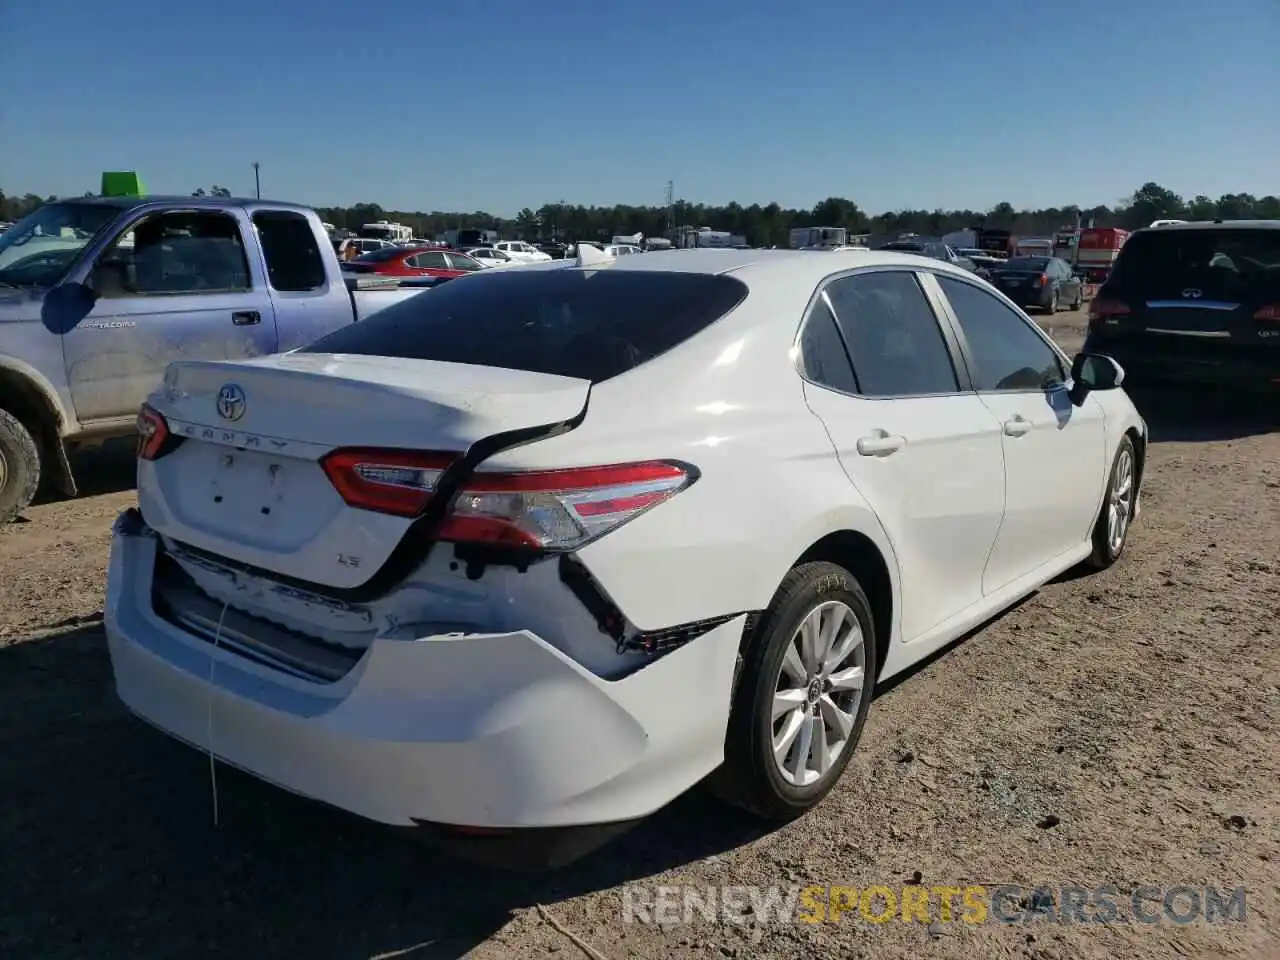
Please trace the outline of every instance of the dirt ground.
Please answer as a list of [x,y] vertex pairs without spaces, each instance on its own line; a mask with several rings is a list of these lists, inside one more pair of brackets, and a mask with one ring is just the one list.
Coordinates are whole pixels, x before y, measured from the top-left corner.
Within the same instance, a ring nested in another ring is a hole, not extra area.
[[[1193,417],[1186,404],[1138,396],[1153,432],[1143,513],[1120,564],[1100,575],[1061,579],[877,696],[860,748],[841,784],[817,812],[773,833],[693,792],[595,855],[556,874],[509,876],[458,863],[409,840],[219,769],[220,823],[213,822],[208,760],[128,717],[114,696],[101,623],[109,521],[132,500],[129,450],[103,453],[84,462],[95,489],[78,501],[40,504],[0,536],[0,954],[10,958],[482,958],[551,956],[608,958],[991,957],[1055,958],[1280,957],[1280,423],[1221,405]],[[743,922],[623,923],[623,903],[643,902],[658,886],[810,886],[1019,886],[1034,907],[1033,887],[1114,885],[1122,910],[1112,923],[963,923],[925,922],[870,922],[855,911],[837,923],[785,923],[759,908]],[[1206,886],[1247,889],[1243,920],[1140,923],[1125,909],[1135,889]],[[1062,314],[1051,325],[1065,346],[1078,348],[1080,318]]]

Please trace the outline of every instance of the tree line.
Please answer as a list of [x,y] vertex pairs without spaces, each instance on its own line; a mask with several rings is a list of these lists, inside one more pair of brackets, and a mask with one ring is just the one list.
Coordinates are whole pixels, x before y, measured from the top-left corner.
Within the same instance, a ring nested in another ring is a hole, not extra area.
[[[345,207],[318,207],[321,218],[339,228],[357,230],[363,224],[383,219],[406,224],[420,237],[431,238],[452,228],[486,228],[524,239],[556,237],[568,240],[630,235],[660,236],[671,226],[707,227],[744,236],[753,245],[787,246],[792,226],[843,226],[853,233],[889,234],[906,232],[935,236],[975,226],[1009,230],[1018,235],[1049,235],[1076,222],[1134,230],[1162,218],[1197,220],[1228,219],[1280,219],[1280,197],[1230,193],[1215,199],[1202,195],[1187,199],[1156,183],[1149,181],[1116,206],[1077,207],[1072,205],[1020,211],[1005,201],[987,210],[903,210],[871,216],[850,199],[832,196],[809,209],[783,208],[778,203],[715,206],[680,200],[669,208],[658,206],[589,206],[555,203],[521,210],[514,218],[501,218],[486,212],[407,211],[387,209],[371,202]],[[15,220],[55,197],[7,195],[0,190],[0,220]],[[218,186],[196,189],[194,196],[227,196],[231,191]]]

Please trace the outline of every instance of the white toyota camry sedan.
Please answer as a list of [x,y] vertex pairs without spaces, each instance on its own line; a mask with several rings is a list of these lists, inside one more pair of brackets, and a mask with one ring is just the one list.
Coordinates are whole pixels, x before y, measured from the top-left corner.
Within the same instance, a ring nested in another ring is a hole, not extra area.
[[240,362],[179,361],[140,412],[138,504],[115,522],[105,618],[117,690],[128,708],[160,729],[264,780],[382,823],[414,827],[464,850],[548,865],[573,857],[705,780],[722,798],[768,819],[788,820],[812,808],[837,784],[863,729],[874,685],[922,659],[1076,564],[1104,568],[1119,558],[1138,508],[1148,430],[1121,387],[1123,371],[1106,356],[1066,357],[1016,306],[975,275],[936,260],[896,253],[684,250],[489,272],[486,283],[450,283],[292,353]]

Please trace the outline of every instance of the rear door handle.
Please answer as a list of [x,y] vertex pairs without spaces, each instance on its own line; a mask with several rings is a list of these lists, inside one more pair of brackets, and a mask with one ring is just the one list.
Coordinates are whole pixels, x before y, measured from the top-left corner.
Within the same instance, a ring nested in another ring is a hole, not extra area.
[[905,437],[898,435],[890,435],[883,431],[878,431],[870,436],[860,438],[857,442],[857,450],[860,455],[881,457],[890,455],[901,449],[906,443]]
[[232,313],[232,321],[234,325],[239,326],[257,325],[261,323],[261,315],[259,311],[253,310],[246,310]]
[[1004,422],[1003,426],[1005,434],[1011,437],[1019,437],[1024,435],[1030,431],[1033,426],[1032,422],[1024,418],[1019,415],[1010,420]]

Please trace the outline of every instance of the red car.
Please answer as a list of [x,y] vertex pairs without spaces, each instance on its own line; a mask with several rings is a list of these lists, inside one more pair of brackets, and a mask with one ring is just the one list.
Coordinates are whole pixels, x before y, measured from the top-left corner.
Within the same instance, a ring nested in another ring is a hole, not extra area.
[[476,260],[456,250],[422,246],[386,247],[385,248],[365,254],[348,263],[347,267],[356,271],[408,278],[427,277],[443,280],[451,279],[484,269],[483,265]]

